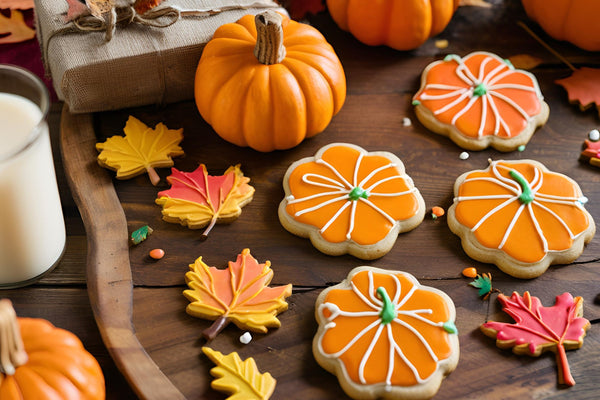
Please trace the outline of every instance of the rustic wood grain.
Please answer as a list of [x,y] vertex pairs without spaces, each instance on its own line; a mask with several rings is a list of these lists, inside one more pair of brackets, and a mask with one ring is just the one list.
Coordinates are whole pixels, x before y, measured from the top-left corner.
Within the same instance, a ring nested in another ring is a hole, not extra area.
[[[128,331],[126,343],[136,340],[176,390],[189,399],[220,399],[224,396],[210,389],[210,363],[200,350],[206,343],[199,333],[211,324],[185,314],[184,276],[189,264],[201,255],[207,264],[223,267],[246,246],[259,261],[271,260],[275,273],[273,284],[294,283],[294,294],[289,298],[290,309],[279,316],[283,326],[264,335],[255,335],[249,346],[238,343],[242,331],[231,324],[208,345],[222,352],[238,351],[243,358],[254,356],[261,371],[270,371],[279,382],[273,398],[300,399],[345,399],[335,377],[321,369],[312,358],[311,344],[316,328],[313,303],[321,289],[342,280],[353,266],[366,265],[411,272],[424,284],[446,291],[456,304],[462,356],[456,370],[444,381],[436,399],[494,399],[517,398],[550,399],[595,399],[600,372],[596,365],[600,352],[600,308],[593,300],[600,291],[600,240],[594,239],[575,263],[567,266],[554,266],[536,280],[517,280],[499,271],[495,266],[472,261],[462,250],[459,239],[449,231],[444,217],[434,221],[428,217],[416,230],[400,235],[392,251],[382,258],[368,263],[349,256],[329,257],[315,250],[308,240],[291,235],[279,224],[276,209],[283,196],[281,181],[288,166],[297,159],[313,155],[321,147],[332,142],[351,142],[371,151],[385,149],[399,155],[429,207],[438,205],[449,208],[454,180],[465,171],[486,168],[488,159],[536,159],[552,170],[574,177],[590,200],[586,208],[600,222],[600,170],[580,162],[578,156],[588,131],[599,126],[596,110],[583,113],[567,102],[566,92],[553,81],[569,74],[569,70],[526,34],[515,22],[526,19],[519,1],[492,1],[492,9],[461,7],[446,30],[438,37],[449,40],[449,48],[436,49],[433,39],[417,50],[406,52],[362,45],[345,32],[339,31],[325,12],[310,20],[333,45],[345,67],[349,93],[344,107],[323,133],[293,149],[264,154],[230,145],[219,138],[198,114],[192,101],[159,108],[151,106],[94,115],[92,135],[85,117],[66,115],[71,143],[63,147],[67,174],[77,177],[71,181],[88,233],[88,284],[100,331],[113,357],[140,397],[160,399],[156,381],[130,372],[131,365],[149,362],[141,358],[133,359],[118,346],[122,338],[106,338],[107,321],[116,317],[118,326]],[[475,50],[489,50],[505,57],[525,53],[542,58],[543,64],[533,70],[552,112],[548,123],[536,133],[524,152],[501,153],[492,149],[471,153],[468,161],[457,158],[462,150],[446,138],[429,132],[417,121],[409,101],[419,85],[420,73],[427,64],[449,53],[464,55]],[[220,174],[230,165],[240,163],[256,189],[256,196],[232,225],[217,225],[203,243],[199,232],[162,221],[159,207],[154,202],[158,191],[166,188],[167,169],[158,170],[163,182],[155,188],[144,175],[124,182],[96,166],[94,143],[121,132],[130,114],[151,126],[163,121],[169,128],[184,128],[186,157],[176,159],[175,167],[188,172],[204,162],[212,175]],[[492,273],[495,287],[506,294],[528,290],[547,306],[553,305],[555,296],[567,291],[584,298],[584,316],[593,321],[582,349],[566,353],[577,385],[568,389],[557,386],[557,365],[552,353],[537,358],[521,357],[495,347],[493,340],[480,333],[479,325],[489,319],[509,321],[494,298],[483,302],[460,272],[465,266],[476,266],[479,271]],[[534,24],[530,26],[575,65],[600,66],[600,56],[548,38]],[[127,251],[125,233],[148,223],[155,231],[145,242]],[[148,258],[148,250],[162,247],[167,255],[157,262]],[[118,295],[113,297],[110,276],[117,271]],[[402,126],[403,117],[411,118],[412,126]]]
[[103,340],[117,364],[136,392],[141,398],[183,399],[181,394],[161,372],[148,356],[137,340],[131,321],[132,309],[132,283],[128,254],[126,221],[108,175],[97,167],[95,160],[95,138],[90,114],[72,115],[65,105],[61,121],[61,147],[67,178],[72,189],[73,196],[81,211],[82,218],[87,230],[88,245],[87,272],[87,281],[91,304]]

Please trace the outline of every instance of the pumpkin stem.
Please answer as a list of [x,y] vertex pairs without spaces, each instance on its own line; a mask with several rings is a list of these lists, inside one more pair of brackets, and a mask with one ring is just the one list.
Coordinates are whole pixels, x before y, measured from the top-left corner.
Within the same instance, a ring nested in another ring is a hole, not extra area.
[[286,57],[286,50],[283,44],[282,15],[272,10],[268,10],[256,15],[255,21],[257,32],[257,42],[253,53],[259,62],[266,65],[270,65],[279,63]]
[[[9,375],[13,375],[18,367],[26,363],[28,359],[28,357],[25,351],[16,314],[10,300],[3,298],[0,302],[0,372]],[[0,380],[4,377],[1,375]]]

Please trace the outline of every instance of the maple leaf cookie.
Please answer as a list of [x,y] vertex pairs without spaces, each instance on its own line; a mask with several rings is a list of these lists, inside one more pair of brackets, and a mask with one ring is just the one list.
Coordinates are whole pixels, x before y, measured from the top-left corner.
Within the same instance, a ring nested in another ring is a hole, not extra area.
[[352,270],[344,281],[323,291],[317,299],[315,313],[319,327],[313,341],[313,353],[318,363],[325,369],[337,375],[340,385],[349,396],[358,399],[429,399],[438,391],[443,378],[456,368],[459,358],[459,342],[455,322],[455,307],[450,297],[440,290],[422,285],[411,275],[405,272],[385,270],[371,267],[359,267]]
[[283,181],[285,196],[279,206],[279,219],[283,226],[292,233],[302,237],[308,237],[317,249],[329,255],[339,255],[347,253],[362,259],[373,259],[381,257],[391,250],[399,233],[413,229],[421,223],[425,214],[424,200],[408,175],[400,159],[390,152],[369,152],[355,145],[342,143],[334,143],[321,148],[314,157],[308,157],[295,162],[288,168]]
[[481,150],[490,146],[501,151],[511,151],[528,143],[535,130],[547,121],[549,114],[549,107],[544,101],[536,79],[530,72],[516,69],[508,62],[493,54],[485,52],[474,52],[463,58],[455,55],[449,55],[442,61],[437,61],[427,66],[422,75],[421,87],[413,99],[416,115],[423,125],[434,132],[448,137],[461,147],[470,150]]
[[595,224],[592,217],[583,206],[587,201],[577,183],[565,175],[549,171],[545,166],[534,160],[492,161],[487,169],[468,172],[458,178],[454,187],[454,202],[448,212],[448,224],[452,232],[461,237],[464,250],[471,257],[483,262],[495,263],[505,273],[518,278],[534,278],[544,273],[550,264],[563,264],[572,262],[582,253],[584,245],[591,240],[595,232]]

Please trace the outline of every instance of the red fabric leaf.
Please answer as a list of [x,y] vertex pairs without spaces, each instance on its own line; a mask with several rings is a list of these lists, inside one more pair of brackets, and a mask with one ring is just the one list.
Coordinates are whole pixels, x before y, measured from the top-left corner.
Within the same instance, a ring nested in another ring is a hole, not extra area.
[[589,321],[582,317],[582,297],[574,298],[569,292],[556,297],[555,305],[551,307],[543,307],[538,298],[530,296],[529,292],[525,292],[522,298],[516,291],[510,298],[500,294],[498,299],[503,306],[503,310],[515,320],[515,324],[490,321],[485,323],[480,327],[486,335],[497,338],[497,345],[504,348],[511,347],[516,354],[526,354],[536,356],[547,350],[557,353],[557,361],[562,371],[559,381],[570,386],[575,384],[568,367],[565,350],[581,347],[586,331],[589,327]]
[[600,104],[600,69],[583,67],[573,72],[572,76],[554,81],[558,84],[564,87],[568,94],[569,100],[572,103],[579,104],[582,111],[586,110],[595,104],[597,108]]

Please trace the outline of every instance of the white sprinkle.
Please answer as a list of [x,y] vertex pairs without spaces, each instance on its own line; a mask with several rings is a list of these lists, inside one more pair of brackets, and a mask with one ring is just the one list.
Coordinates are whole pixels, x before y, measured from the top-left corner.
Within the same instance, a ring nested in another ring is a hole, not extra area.
[[406,126],[410,126],[412,125],[412,121],[408,117],[404,117],[402,121],[403,126],[408,127]]
[[598,129],[594,129],[590,131],[588,135],[590,140],[595,141],[596,141],[600,140],[600,131],[596,130]]
[[469,157],[469,153],[465,152],[461,152],[463,153],[460,153],[459,158],[462,160],[467,160]]
[[246,332],[242,335],[241,335],[239,339],[241,343],[246,344],[250,343],[251,339],[252,341],[252,337],[250,333],[251,332]]
[[585,205],[589,200],[586,196],[584,196],[580,197],[577,201],[582,205]]

